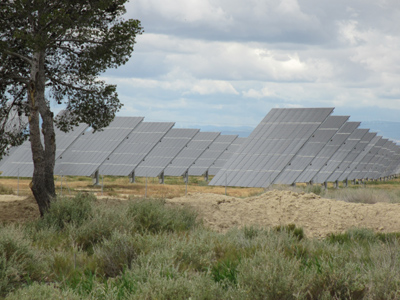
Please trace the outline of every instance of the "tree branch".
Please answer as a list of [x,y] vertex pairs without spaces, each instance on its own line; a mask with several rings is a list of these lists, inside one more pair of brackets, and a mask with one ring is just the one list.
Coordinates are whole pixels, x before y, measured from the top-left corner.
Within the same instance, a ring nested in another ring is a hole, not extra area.
[[33,60],[27,57],[17,53],[7,50],[5,50],[5,53],[10,55],[13,56],[17,57],[23,60],[31,65],[33,65]]

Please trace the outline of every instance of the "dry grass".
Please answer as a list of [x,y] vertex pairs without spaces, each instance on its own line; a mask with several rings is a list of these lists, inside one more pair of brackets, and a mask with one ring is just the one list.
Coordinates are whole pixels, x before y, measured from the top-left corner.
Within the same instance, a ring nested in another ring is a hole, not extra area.
[[[106,176],[103,178],[100,177],[100,184],[103,184],[103,188],[100,186],[93,186],[91,178],[87,177],[68,176],[62,178],[62,184],[60,176],[56,176],[56,188],[58,194],[69,195],[74,195],[80,192],[89,192],[93,193],[97,196],[113,197],[126,199],[133,198],[141,198],[145,196],[156,198],[172,198],[186,195],[186,186],[182,178],[178,177],[167,177],[164,184],[158,184],[158,178],[148,178],[146,183],[146,178],[137,178],[135,183],[129,183],[128,177],[120,177]],[[225,187],[208,186],[202,177],[190,177],[187,189],[187,193],[206,193],[225,194]],[[14,178],[0,178],[0,184],[10,188],[14,190],[15,195],[19,186],[19,195],[32,195],[29,186],[31,179],[27,178],[18,179]],[[248,197],[262,193],[265,190],[261,188],[249,188],[227,187],[227,193],[229,196],[240,197]]]

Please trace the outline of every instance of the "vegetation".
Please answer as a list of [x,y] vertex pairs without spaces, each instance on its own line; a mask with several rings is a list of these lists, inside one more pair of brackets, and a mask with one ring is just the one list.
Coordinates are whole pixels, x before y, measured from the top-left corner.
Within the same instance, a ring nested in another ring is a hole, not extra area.
[[353,229],[341,234],[333,234],[321,240],[307,238],[301,229],[292,224],[271,228],[246,227],[241,229],[233,229],[224,234],[214,232],[203,227],[195,212],[187,208],[165,206],[164,201],[156,199],[144,199],[103,204],[90,194],[79,194],[72,198],[59,198],[43,217],[32,223],[21,225],[1,225],[0,230],[0,298],[13,299],[230,299],[400,299],[400,233],[386,234],[377,234],[365,229]]
[[0,195],[7,195],[14,194],[14,192],[12,188],[4,185],[2,184],[0,184]]
[[[107,84],[98,78],[106,69],[115,68],[126,63],[133,52],[136,36],[143,32],[140,21],[122,18],[127,0],[93,0],[81,1],[37,0],[33,1],[19,0],[5,0],[0,3],[0,159],[10,146],[20,145],[29,135],[31,145],[34,168],[31,187],[32,192],[38,204],[41,215],[48,210],[56,194],[53,173],[55,161],[55,135],[54,124],[63,131],[68,131],[80,122],[89,124],[95,131],[105,127],[113,120],[116,113],[122,106],[116,92],[116,86]],[[55,118],[50,106],[51,101],[65,105],[65,112]]]

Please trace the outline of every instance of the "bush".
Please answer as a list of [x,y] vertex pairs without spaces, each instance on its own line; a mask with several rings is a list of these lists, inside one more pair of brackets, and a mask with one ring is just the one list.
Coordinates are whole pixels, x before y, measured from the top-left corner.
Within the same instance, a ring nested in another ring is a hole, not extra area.
[[26,239],[22,231],[19,227],[9,226],[0,228],[0,296],[6,294],[7,292],[24,283],[31,280],[40,280],[43,275],[43,271],[46,270],[46,263],[42,258],[41,254],[33,248],[30,241]]
[[188,208],[166,207],[165,205],[165,201],[154,199],[156,200],[144,200],[131,202],[128,209],[128,215],[133,217],[136,229],[142,232],[158,233],[159,232],[171,232],[188,230],[195,227],[197,224],[196,220],[197,214]]
[[136,247],[137,241],[131,236],[114,230],[110,239],[109,240],[105,240],[99,245],[94,248],[94,254],[97,258],[99,269],[99,271],[108,277],[114,277],[120,274],[124,269],[131,268],[133,262],[136,258],[138,254]]
[[44,228],[53,227],[61,231],[67,224],[72,224],[78,227],[82,225],[85,221],[92,217],[93,213],[93,203],[97,198],[92,194],[79,194],[72,198],[64,197],[58,198],[52,203],[49,209],[42,218],[37,221],[37,228]]

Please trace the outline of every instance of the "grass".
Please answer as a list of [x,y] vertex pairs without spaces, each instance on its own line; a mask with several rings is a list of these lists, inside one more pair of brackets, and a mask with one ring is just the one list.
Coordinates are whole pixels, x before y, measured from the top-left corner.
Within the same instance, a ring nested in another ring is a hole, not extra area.
[[12,188],[10,187],[8,187],[2,184],[0,184],[0,195],[8,195],[12,194],[10,195],[14,194],[14,192]]
[[223,234],[211,231],[203,227],[195,212],[187,208],[165,206],[163,199],[142,199],[105,203],[97,200],[90,194],[79,194],[73,198],[59,198],[43,219],[20,225],[1,225],[0,230],[0,298],[11,299],[228,299],[400,299],[400,233],[378,234],[366,229],[356,228],[340,234],[333,234],[323,239],[308,239],[301,229],[292,224],[270,228],[245,227],[241,229],[232,229]]

